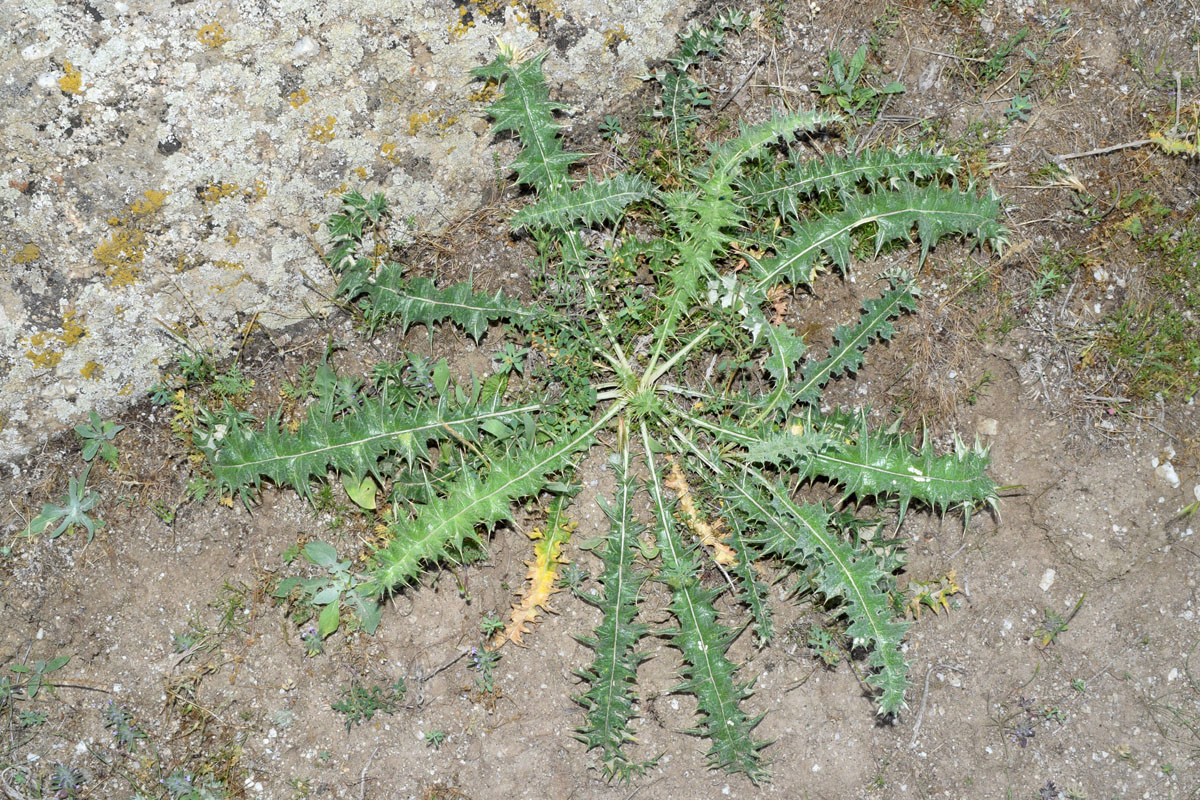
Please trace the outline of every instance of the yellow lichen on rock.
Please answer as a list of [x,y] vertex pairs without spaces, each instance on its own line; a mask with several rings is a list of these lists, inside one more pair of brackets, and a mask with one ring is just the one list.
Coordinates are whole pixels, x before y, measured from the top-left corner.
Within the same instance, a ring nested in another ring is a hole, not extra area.
[[62,92],[70,94],[82,94],[82,73],[72,65],[70,61],[64,59],[63,66],[64,75],[58,79],[58,84]]
[[408,115],[408,131],[410,135],[415,136],[424,128],[433,125],[439,133],[443,133],[458,121],[458,116],[449,114],[446,110],[435,109],[430,111],[413,113]]
[[162,207],[169,192],[163,192],[155,190],[146,190],[144,193],[144,199],[137,200],[129,206],[129,211],[136,216],[143,216],[154,212]]
[[21,264],[33,262],[40,257],[40,249],[35,243],[26,243],[18,252],[13,255],[11,260],[13,264]]
[[197,32],[197,39],[203,44],[211,48],[217,48],[227,43],[230,39],[222,25],[214,22],[200,28]]
[[315,122],[307,127],[306,131],[311,140],[320,143],[329,143],[335,138],[334,127],[336,123],[336,117],[327,114],[323,122]]
[[105,266],[106,275],[116,289],[136,283],[141,274],[141,269],[138,265],[145,259],[145,237],[142,231],[133,228],[119,227],[110,236],[102,240],[93,251],[93,257]]
[[24,355],[36,369],[52,369],[61,362],[65,349],[75,345],[87,335],[87,329],[77,319],[76,311],[67,311],[63,314],[60,331],[56,332],[44,330],[30,336],[27,341],[28,347]]
[[298,108],[306,103],[311,99],[306,89],[301,88],[289,94],[288,100],[290,105],[294,108]]
[[233,195],[239,190],[239,185],[232,183],[219,182],[221,183],[210,183],[201,193],[202,200],[207,204],[214,204],[219,202],[224,199]]
[[88,361],[80,370],[81,376],[88,380],[98,380],[104,369],[102,365],[95,361]]

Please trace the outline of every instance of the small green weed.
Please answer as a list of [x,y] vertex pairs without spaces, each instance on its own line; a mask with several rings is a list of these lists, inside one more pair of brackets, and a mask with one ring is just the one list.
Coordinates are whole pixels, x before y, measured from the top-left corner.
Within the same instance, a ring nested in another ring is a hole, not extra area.
[[610,141],[623,134],[623,129],[622,123],[620,118],[614,115],[605,115],[603,122],[600,125],[598,131],[603,140]]
[[8,687],[5,692],[10,695],[18,689],[23,690],[26,699],[35,699],[43,687],[52,694],[56,688],[47,676],[61,669],[70,661],[70,656],[59,656],[47,661],[40,660],[36,661],[31,665],[21,664],[10,665],[9,669],[15,674],[24,676],[24,682]]
[[111,466],[116,467],[119,455],[112,441],[119,432],[123,430],[125,426],[101,419],[95,411],[89,411],[89,422],[75,426],[74,431],[84,443],[82,454],[83,460],[90,462],[97,454]]
[[376,713],[394,714],[399,710],[407,690],[403,678],[398,678],[393,684],[387,687],[373,685],[368,688],[356,682],[348,688],[341,688],[341,698],[332,704],[332,709],[344,716],[347,730],[351,730],[354,726],[370,721]]
[[[299,594],[298,601],[317,610],[317,636],[321,641],[339,629],[341,619],[341,607],[348,607],[357,628],[372,635],[379,624],[381,608],[364,588],[368,585],[368,579],[351,571],[351,560],[339,560],[334,546],[322,541],[313,541],[305,545],[302,551],[309,563],[325,570],[328,574],[311,578],[289,577],[281,580],[272,595],[279,600],[289,600],[295,591]],[[308,619],[300,619],[302,625]]]
[[1067,632],[1069,624],[1082,608],[1086,596],[1085,592],[1065,617],[1060,615],[1049,608],[1044,609],[1044,616],[1042,621],[1035,630],[1033,635],[1041,647],[1047,647],[1055,642],[1061,634]]
[[97,528],[103,527],[103,521],[89,517],[87,513],[100,503],[101,496],[85,486],[93,464],[88,463],[78,477],[70,477],[67,492],[60,500],[58,504],[46,503],[39,514],[24,528],[23,535],[34,536],[44,532],[57,523],[48,536],[53,539],[72,529],[77,525],[88,530],[88,543],[92,541]]
[[878,113],[881,102],[886,96],[903,93],[905,89],[904,84],[894,80],[879,88],[875,88],[863,82],[868,50],[867,45],[863,45],[847,60],[845,55],[838,50],[831,50],[827,60],[828,72],[825,80],[818,84],[817,90],[822,97],[831,97],[842,110],[854,116],[865,110],[867,120],[873,119]]
[[442,730],[431,730],[423,733],[422,737],[426,744],[434,749],[440,749],[448,735]]

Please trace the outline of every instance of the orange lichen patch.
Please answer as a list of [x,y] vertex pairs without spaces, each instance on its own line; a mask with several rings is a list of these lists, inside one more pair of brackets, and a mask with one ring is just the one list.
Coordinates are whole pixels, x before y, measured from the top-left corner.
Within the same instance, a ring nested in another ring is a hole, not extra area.
[[208,204],[215,204],[226,198],[234,195],[240,188],[237,184],[221,182],[222,183],[212,183],[201,192],[201,197],[204,202]]
[[197,39],[203,44],[211,48],[217,48],[230,41],[230,37],[226,33],[222,25],[214,22],[200,28],[197,32]]
[[131,382],[125,384],[122,389],[117,392],[118,396],[128,396],[132,394],[134,387]]
[[631,41],[630,37],[626,32],[623,24],[619,24],[614,28],[609,28],[603,32],[604,44],[605,48],[612,48],[622,43]]
[[[348,191],[347,183],[343,180],[338,186],[331,189],[325,194],[330,197],[340,197]],[[319,230],[320,225],[313,225],[313,232]]]
[[21,249],[13,255],[11,260],[13,264],[31,263],[40,257],[40,249],[35,243],[26,243]]
[[224,237],[226,242],[231,246],[236,246],[240,240],[240,236],[238,234],[235,226],[231,226]]
[[388,141],[382,144],[380,148],[380,155],[390,163],[394,165],[399,162],[399,156],[396,152],[396,143]]
[[143,216],[154,212],[162,207],[169,192],[162,192],[154,190],[146,190],[144,193],[144,199],[137,200],[129,206],[129,212],[136,216]]
[[87,335],[87,329],[76,320],[76,311],[68,311],[64,313],[62,320],[62,333],[58,335],[59,341],[65,346],[69,347],[76,344]]
[[335,138],[334,127],[336,123],[336,118],[328,114],[323,122],[316,122],[306,128],[306,131],[310,139],[319,143],[329,143]]
[[361,179],[366,180],[369,174],[367,169],[365,167],[359,166],[350,171]]
[[488,79],[482,87],[476,91],[469,94],[467,99],[473,103],[492,102],[496,97],[498,93],[498,81],[494,79]]
[[672,459],[670,463],[670,470],[663,484],[677,494],[681,515],[685,524],[701,542],[706,547],[712,549],[714,561],[719,565],[728,566],[737,564],[736,554],[723,540],[727,534],[721,531],[721,523],[719,519],[712,526],[704,519],[697,508],[685,475],[679,467],[677,462]]
[[94,361],[88,361],[80,370],[81,376],[88,380],[98,380],[104,369],[104,366]]
[[517,21],[536,33],[540,29],[533,20],[534,11],[540,12],[543,16],[559,19],[563,18],[563,13],[558,7],[557,0],[510,0],[509,4],[514,10],[514,16]]
[[469,15],[469,10],[467,6],[459,8],[458,15],[458,19],[451,23],[448,30],[449,34],[455,39],[460,39],[475,26],[474,20]]
[[41,331],[29,337],[25,356],[36,369],[52,369],[61,362],[65,348],[72,347],[87,335],[87,329],[77,320],[75,311],[68,311],[63,314],[61,328],[58,332]]
[[142,231],[133,228],[119,227],[111,236],[101,241],[93,251],[94,258],[105,266],[107,275],[113,286],[118,288],[132,284],[140,277],[142,268],[135,266],[145,260],[145,237]]
[[306,103],[311,99],[306,89],[302,88],[289,94],[288,101],[293,108],[298,108]]
[[458,115],[450,115],[447,111],[435,109],[431,111],[412,113],[408,117],[409,134],[415,136],[424,128],[431,125],[435,126],[438,132],[442,133],[458,121]]
[[64,75],[58,79],[58,84],[62,92],[70,94],[82,94],[82,77],[81,72],[72,65],[70,61],[64,59],[63,66]]
[[527,534],[534,543],[534,560],[524,562],[528,569],[526,577],[527,583],[519,592],[517,602],[513,603],[509,621],[503,630],[497,633],[489,644],[489,649],[496,649],[508,641],[523,647],[523,636],[531,631],[529,626],[537,621],[543,612],[556,613],[549,605],[551,595],[560,591],[555,585],[559,566],[568,562],[561,555],[562,548],[576,527],[576,523],[558,524],[546,534],[537,529]]

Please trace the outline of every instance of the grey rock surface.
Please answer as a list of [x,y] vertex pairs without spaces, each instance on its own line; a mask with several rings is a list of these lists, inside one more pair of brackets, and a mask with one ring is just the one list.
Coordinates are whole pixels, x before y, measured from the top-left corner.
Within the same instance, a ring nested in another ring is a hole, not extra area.
[[16,457],[93,409],[110,416],[153,384],[179,345],[168,330],[225,353],[252,320],[274,329],[305,318],[323,299],[306,286],[302,273],[327,277],[309,236],[348,190],[385,191],[399,218],[431,231],[477,206],[494,169],[484,99],[467,72],[492,58],[499,40],[533,51],[548,49],[547,80],[589,122],[638,85],[637,75],[670,51],[696,0],[469,0],[453,3],[412,0],[75,1],[23,0],[0,5],[0,131],[4,140],[0,184],[0,461]]

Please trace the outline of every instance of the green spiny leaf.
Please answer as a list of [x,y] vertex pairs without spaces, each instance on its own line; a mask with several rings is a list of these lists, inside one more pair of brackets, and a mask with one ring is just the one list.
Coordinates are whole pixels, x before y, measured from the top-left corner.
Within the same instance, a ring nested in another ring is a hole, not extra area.
[[511,503],[520,498],[533,496],[547,484],[550,474],[565,467],[572,455],[589,442],[592,436],[617,411],[615,406],[588,430],[563,443],[544,449],[532,449],[495,461],[484,480],[469,471],[462,472],[452,484],[445,497],[422,508],[414,518],[398,520],[390,528],[393,540],[374,555],[375,567],[372,574],[372,594],[383,596],[415,580],[424,565],[457,557],[467,542],[482,545],[478,529],[489,529],[499,522],[511,520]]
[[865,302],[862,315],[855,325],[835,328],[834,343],[826,359],[805,365],[801,381],[789,391],[791,403],[817,404],[820,388],[832,378],[844,372],[857,370],[861,366],[866,348],[872,339],[889,339],[895,331],[890,320],[901,313],[915,309],[915,284],[901,277],[893,280],[891,286],[882,296]]
[[208,457],[218,489],[239,492],[246,503],[250,500],[249,489],[258,490],[264,478],[279,486],[289,486],[311,500],[311,482],[324,477],[330,469],[359,481],[369,474],[380,480],[379,461],[386,453],[412,461],[429,442],[452,435],[474,437],[478,426],[489,419],[512,418],[538,408],[534,406],[484,411],[469,408],[454,410],[444,406],[415,408],[389,403],[386,397],[365,398],[361,405],[337,418],[321,413],[316,406],[293,433],[284,426],[278,413],[268,418],[260,430],[254,430],[240,417],[228,412],[214,417],[194,431],[194,441]]
[[638,598],[648,574],[634,569],[636,546],[641,527],[633,517],[633,502],[636,486],[629,473],[629,449],[626,442],[617,466],[617,489],[613,504],[604,510],[611,523],[600,554],[605,568],[600,579],[601,595],[586,599],[602,611],[603,619],[591,637],[580,637],[579,641],[596,652],[591,667],[575,672],[592,688],[574,699],[587,711],[585,725],[578,729],[577,736],[590,749],[600,748],[606,777],[618,776],[625,780],[644,771],[646,764],[629,761],[623,746],[635,738],[628,728],[635,713],[633,688],[637,666],[649,656],[634,649],[648,630],[646,625],[634,622]]
[[517,173],[519,183],[535,187],[540,193],[561,190],[566,184],[568,168],[579,158],[580,154],[564,152],[557,134],[560,127],[554,122],[553,112],[562,106],[551,101],[542,71],[542,64],[548,52],[544,52],[523,62],[517,62],[502,53],[490,64],[472,71],[474,76],[495,79],[503,84],[503,95],[488,110],[493,119],[493,128],[496,132],[513,131],[520,137],[524,149],[511,166]]
[[643,422],[642,433],[651,479],[648,484],[656,525],[656,536],[664,565],[659,579],[672,590],[670,609],[681,627],[671,637],[672,644],[683,653],[682,683],[674,690],[696,695],[700,719],[694,733],[710,740],[709,760],[715,766],[729,772],[742,772],[755,783],[766,779],[767,773],[759,751],[769,743],[753,738],[752,731],[762,717],[751,718],[741,708],[741,702],[752,694],[748,684],[739,684],[735,678],[736,667],[726,658],[727,649],[740,631],[719,625],[713,603],[722,589],[704,589],[699,580],[700,564],[695,551],[684,546],[656,470],[648,432]]
[[374,329],[386,321],[397,321],[403,333],[415,324],[430,327],[449,319],[459,325],[477,342],[483,336],[489,324],[498,320],[528,317],[531,313],[498,292],[492,296],[474,292],[470,281],[460,282],[439,290],[430,279],[422,277],[403,278],[404,267],[393,262],[383,266],[373,280],[362,284],[359,293],[349,299],[363,296],[368,323]]
[[857,643],[870,648],[868,663],[877,671],[867,678],[868,683],[882,690],[878,700],[880,714],[896,714],[905,707],[904,695],[908,685],[906,665],[899,646],[908,625],[893,621],[889,597],[877,588],[886,580],[873,554],[856,552],[850,544],[839,540],[831,529],[829,512],[819,505],[796,505],[786,488],[745,466],[742,475],[727,482],[728,499],[761,527],[754,544],[766,555],[776,555],[796,570],[812,570],[815,588],[829,601],[840,601],[849,623],[847,633]]
[[843,203],[849,202],[863,184],[878,188],[899,188],[902,181],[922,182],[941,175],[953,175],[959,166],[956,156],[920,149],[909,152],[872,149],[858,154],[840,156],[831,153],[819,159],[803,160],[797,155],[781,176],[769,174],[755,174],[740,179],[738,185],[743,201],[750,206],[794,219],[799,219],[804,198],[817,194],[837,198]]
[[567,228],[578,221],[589,227],[617,221],[627,206],[651,196],[652,188],[648,182],[636,175],[619,174],[599,183],[590,179],[578,187],[566,192],[552,193],[543,196],[535,204],[525,207],[514,216],[511,222],[512,228]]
[[995,196],[979,197],[972,192],[951,192],[934,185],[924,186],[908,186],[896,191],[882,191],[853,197],[842,211],[804,222],[776,248],[776,255],[763,261],[752,261],[759,288],[764,289],[783,280],[804,284],[811,283],[822,256],[826,256],[844,271],[849,270],[851,231],[868,224],[874,224],[876,249],[894,240],[909,238],[915,226],[921,242],[921,259],[944,236],[952,232],[975,236],[977,240],[999,247],[1005,242],[1005,231],[998,221],[999,205]]

